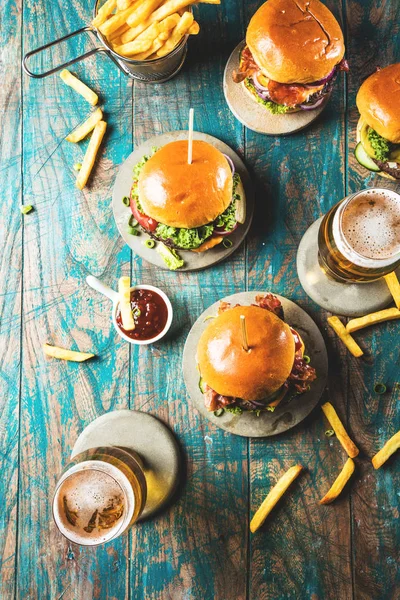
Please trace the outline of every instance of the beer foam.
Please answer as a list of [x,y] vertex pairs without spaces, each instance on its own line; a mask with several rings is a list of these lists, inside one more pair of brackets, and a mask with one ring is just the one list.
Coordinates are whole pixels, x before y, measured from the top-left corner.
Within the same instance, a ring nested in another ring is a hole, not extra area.
[[[123,524],[126,511],[126,498],[123,488],[112,475],[102,470],[87,467],[72,473],[62,481],[56,493],[53,504],[54,517],[61,532],[69,539],[77,544],[92,545],[99,544],[107,541],[116,535]],[[116,510],[115,522],[106,528],[99,526],[99,516],[111,508]],[[88,525],[96,510],[93,529]],[[113,469],[111,465],[106,466]]]
[[343,202],[335,214],[333,222],[333,235],[337,248],[348,260],[361,267],[375,269],[390,265],[400,259],[400,195],[390,190],[382,189],[370,189],[356,194],[347,201]]

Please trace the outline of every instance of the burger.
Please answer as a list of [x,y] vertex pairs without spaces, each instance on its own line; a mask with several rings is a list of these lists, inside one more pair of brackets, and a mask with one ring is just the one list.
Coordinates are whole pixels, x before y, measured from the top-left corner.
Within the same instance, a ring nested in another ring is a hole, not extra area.
[[[310,383],[317,378],[315,370],[309,363],[309,358],[304,355],[305,346],[298,332],[285,322],[281,302],[277,297],[269,293],[264,295],[256,295],[254,304],[250,306],[232,306],[226,302],[220,303],[219,314],[210,323],[201,336],[197,350],[197,360],[200,373],[200,388],[203,394],[206,408],[219,414],[224,410],[239,414],[245,411],[252,411],[258,414],[262,411],[273,411],[284,398],[308,391]],[[244,348],[241,333],[241,316],[245,316],[248,347],[248,351]]]
[[392,180],[400,180],[400,62],[378,70],[366,79],[361,86],[356,97],[356,103],[360,114],[360,118],[357,127],[357,145],[355,151],[356,158],[361,165],[368,169]]
[[328,8],[318,0],[268,0],[259,8],[250,21],[246,35],[246,44],[241,53],[238,71],[233,74],[234,81],[242,84],[255,101],[274,114],[284,114],[304,110],[313,110],[320,106],[329,97],[337,73],[342,70],[348,71],[348,64],[343,58],[345,50],[343,36],[340,26]]
[[188,141],[182,140],[169,143],[158,149],[154,147],[152,155],[145,155],[134,168],[134,176],[130,196],[130,206],[133,217],[144,231],[154,239],[173,249],[203,252],[219,244],[245,220],[245,194],[239,174],[235,170],[232,160],[209,143],[197,140],[193,140],[192,162],[188,165]]

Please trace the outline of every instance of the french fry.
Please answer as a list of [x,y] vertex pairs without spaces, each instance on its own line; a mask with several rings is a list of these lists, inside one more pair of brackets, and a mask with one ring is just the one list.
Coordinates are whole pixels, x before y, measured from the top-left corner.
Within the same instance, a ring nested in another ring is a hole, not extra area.
[[137,0],[126,9],[122,11],[116,13],[109,18],[102,24],[98,28],[101,33],[107,37],[118,29],[127,22],[128,17],[132,14],[139,5],[142,0]]
[[303,468],[301,465],[296,465],[289,468],[270,491],[254,515],[250,523],[250,529],[253,534],[262,526],[268,515],[292,483],[299,475]]
[[192,25],[189,28],[187,32],[190,35],[196,35],[199,33],[200,29],[199,23],[195,21],[194,21]]
[[77,362],[83,362],[95,356],[93,353],[87,353],[65,349],[55,346],[50,345],[46,343],[47,344],[43,344],[43,350],[46,355],[50,357],[68,361]]
[[124,276],[119,279],[118,289],[120,297],[120,301],[119,303],[120,307],[121,317],[123,328],[127,331],[131,331],[135,329],[135,324],[132,312],[130,299],[131,295],[130,290],[131,286],[130,283],[130,279],[128,276]]
[[150,16],[150,20],[153,22],[162,20],[168,16],[174,13],[179,11],[184,8],[193,4],[195,0],[168,0],[163,4]]
[[131,27],[134,27],[142,22],[147,20],[152,13],[157,9],[163,0],[144,0],[144,2],[141,2],[133,12],[129,16],[126,20],[127,24]]
[[103,114],[101,108],[98,108],[94,111],[93,111],[87,120],[79,126],[66,137],[66,140],[73,143],[77,143],[86,137],[94,128],[98,122],[102,120]]
[[350,458],[354,458],[359,454],[359,450],[354,443],[350,438],[341,421],[337,414],[335,409],[330,402],[326,402],[328,403],[323,404],[321,408],[335,433],[339,441],[344,449],[347,453]]
[[97,153],[100,146],[106,130],[107,124],[105,121],[100,121],[96,124],[87,149],[76,182],[76,187],[82,190],[86,184],[93,168]]
[[157,52],[157,56],[162,57],[169,53],[175,48],[192,24],[194,19],[193,14],[190,12],[186,11],[181,17],[179,22],[172,31],[171,35],[162,47]]
[[126,9],[131,5],[134,0],[117,0],[117,6],[119,11],[125,10]]
[[155,39],[151,47],[147,51],[132,56],[133,59],[138,60],[144,60],[152,56],[165,42],[169,35],[168,31],[164,31]]
[[197,0],[195,1],[199,4],[203,3],[210,4],[218,5],[221,4],[221,0]]
[[340,320],[337,316],[332,316],[327,319],[328,323],[334,330],[341,340],[345,345],[354,357],[359,357],[363,355],[363,351],[352,337]]
[[92,21],[92,25],[97,28],[105,22],[115,9],[117,5],[117,0],[107,0],[101,7],[98,11],[96,17]]
[[61,78],[65,84],[71,87],[78,93],[84,97],[87,102],[94,106],[98,103],[98,95],[85,84],[76,77],[66,69],[63,69],[60,73]]
[[121,46],[116,47],[115,50],[118,54],[125,56],[130,56],[144,52],[149,49],[160,32],[160,28],[158,23],[153,23],[134,40],[128,43]]
[[135,27],[131,29],[128,25],[128,30],[121,35],[121,40],[122,44],[125,44],[130,42],[137,38],[140,34],[152,24],[152,22],[149,18],[148,20],[141,23]]
[[346,324],[346,329],[349,333],[357,331],[368,326],[390,320],[400,319],[400,311],[395,307],[369,314],[358,318],[352,319]]
[[397,309],[400,309],[400,284],[396,274],[396,272],[392,272],[384,276],[387,285],[396,305]]
[[355,469],[355,464],[352,458],[348,458],[346,462],[338,476],[329,490],[324,497],[320,500],[320,504],[329,504],[335,500],[341,493],[346,484],[352,475]]
[[400,431],[399,431],[391,437],[372,459],[373,468],[377,469],[381,467],[388,459],[394,452],[400,448]]
[[128,24],[124,23],[123,25],[113,32],[107,37],[107,40],[111,43],[118,38],[121,38],[123,34],[127,32],[130,29]]

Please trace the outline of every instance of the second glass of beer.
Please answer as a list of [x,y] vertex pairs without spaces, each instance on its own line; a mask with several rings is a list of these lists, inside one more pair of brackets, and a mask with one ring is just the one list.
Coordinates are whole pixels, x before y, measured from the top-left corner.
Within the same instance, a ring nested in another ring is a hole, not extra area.
[[319,229],[318,240],[318,259],[321,267],[327,276],[343,283],[366,283],[374,281],[394,270],[400,265],[400,195],[392,190],[380,188],[370,188],[354,194],[346,198],[333,207],[324,217]]

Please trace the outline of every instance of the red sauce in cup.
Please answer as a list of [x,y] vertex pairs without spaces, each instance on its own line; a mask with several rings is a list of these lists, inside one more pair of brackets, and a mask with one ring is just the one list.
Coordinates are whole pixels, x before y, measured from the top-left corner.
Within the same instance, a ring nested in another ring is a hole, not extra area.
[[131,304],[135,325],[135,329],[129,332],[123,328],[120,310],[117,308],[116,321],[118,326],[123,333],[132,339],[137,340],[149,340],[159,335],[165,328],[168,318],[168,309],[166,304],[162,297],[156,292],[152,290],[142,289],[131,291]]

